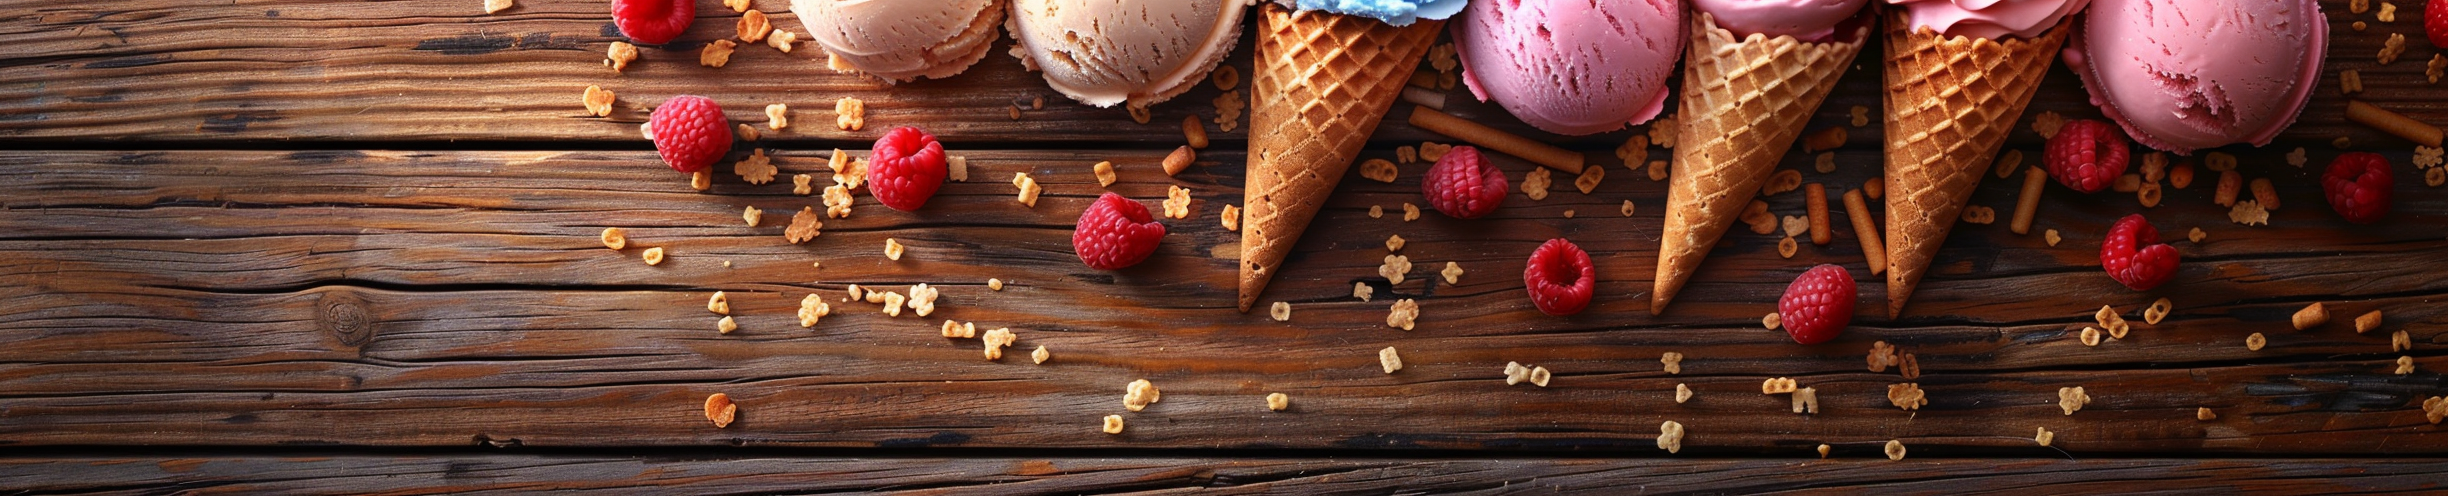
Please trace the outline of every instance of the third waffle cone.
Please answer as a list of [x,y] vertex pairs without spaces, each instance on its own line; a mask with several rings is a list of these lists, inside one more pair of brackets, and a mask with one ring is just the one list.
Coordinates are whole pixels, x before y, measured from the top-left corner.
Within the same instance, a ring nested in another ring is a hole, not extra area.
[[1676,148],[1651,311],[1659,314],[1692,276],[1698,265],[1748,205],[1859,52],[1870,31],[1867,25],[1856,28],[1850,42],[1809,43],[1788,36],[1739,38],[1717,25],[1709,13],[1693,15],[1679,115],[1683,144]]
[[1927,29],[1914,29],[1901,9],[1890,9],[1886,22],[1885,106],[1887,246],[1889,262],[1888,291],[1890,317],[1898,316],[1937,253],[1995,155],[2031,99],[2070,30],[2071,16],[2037,37],[1996,39],[1950,36]]
[[1424,19],[1400,28],[1371,18],[1316,11],[1294,11],[1272,2],[1263,2],[1259,18],[1252,84],[1253,98],[1239,271],[1239,308],[1248,311],[1336,186],[1428,50],[1444,21]]

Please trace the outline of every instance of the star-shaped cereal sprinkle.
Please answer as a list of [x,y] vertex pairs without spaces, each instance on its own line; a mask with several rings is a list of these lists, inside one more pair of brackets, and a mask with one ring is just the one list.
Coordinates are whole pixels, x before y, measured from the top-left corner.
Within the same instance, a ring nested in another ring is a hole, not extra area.
[[759,185],[769,183],[773,180],[778,171],[770,162],[769,157],[765,155],[763,149],[753,149],[752,155],[742,161],[735,163],[733,172],[738,175],[747,183]]
[[1407,331],[1413,330],[1419,313],[1419,308],[1415,300],[1406,298],[1396,301],[1392,306],[1386,321],[1388,327],[1400,328]]
[[2267,210],[2262,208],[2256,200],[2243,200],[2237,202],[2229,213],[2229,218],[2235,223],[2245,225],[2267,225],[2269,215]]
[[1444,270],[1440,272],[1448,285],[1458,284],[1458,279],[1464,274],[1464,270],[1458,266],[1458,262],[1449,261]]
[[599,117],[608,116],[616,99],[615,94],[596,85],[590,85],[584,91],[581,101],[590,114]]
[[719,39],[704,46],[700,55],[700,63],[706,67],[719,68],[726,65],[737,44],[727,39]]
[[1399,285],[1403,282],[1407,273],[1413,266],[1407,256],[1401,255],[1387,255],[1379,269],[1379,274],[1389,280],[1391,284]]
[[1529,171],[1519,187],[1522,192],[1532,200],[1542,200],[1548,196],[1548,190],[1552,183],[1550,170],[1542,167]]
[[812,207],[803,207],[802,211],[793,215],[790,225],[785,229],[785,239],[791,243],[799,244],[819,236],[823,225],[820,214],[816,213]]
[[2060,399],[2059,404],[2065,415],[2070,416],[2091,402],[2092,398],[2086,393],[2083,387],[2077,386],[2075,387],[2064,387],[2059,390]]

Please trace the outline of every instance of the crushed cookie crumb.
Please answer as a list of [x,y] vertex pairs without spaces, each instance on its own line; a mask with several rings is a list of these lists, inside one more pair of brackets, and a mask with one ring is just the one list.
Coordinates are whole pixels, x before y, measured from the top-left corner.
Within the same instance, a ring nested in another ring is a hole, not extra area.
[[2198,244],[2207,239],[2207,233],[2198,227],[2194,227],[2189,230],[2187,234],[2188,241]]
[[704,401],[703,410],[706,418],[714,424],[718,429],[725,428],[735,421],[738,409],[737,405],[724,393],[713,393]]
[[1396,301],[1392,306],[1386,321],[1388,327],[1398,328],[1408,331],[1413,330],[1419,313],[1419,307],[1415,300],[1406,298]]
[[1373,219],[1382,218],[1385,213],[1381,205],[1371,205],[1368,211],[1368,216]]
[[2063,239],[2058,230],[2054,229],[2047,229],[2044,234],[2044,238],[2048,246],[2054,247],[2060,243]]
[[1685,403],[1694,396],[1694,392],[1685,384],[1679,382],[1676,387],[1675,397],[1674,401],[1678,404]]
[[1825,444],[1819,444],[1816,450],[1822,459],[1826,459],[1831,454],[1832,446]]
[[790,53],[799,36],[794,32],[787,30],[775,30],[766,37],[764,41],[769,45],[784,53]]
[[643,260],[646,264],[651,266],[658,265],[664,260],[665,256],[664,248],[659,247],[645,249],[641,255]]
[[737,44],[727,39],[718,39],[708,44],[701,50],[700,59],[701,65],[713,68],[720,68],[727,64]]
[[895,261],[899,261],[906,250],[905,246],[897,241],[895,238],[889,238],[885,241],[883,252],[888,259]]
[[2092,398],[2086,393],[2083,387],[2076,386],[2074,387],[2061,387],[2059,391],[2060,400],[2059,404],[2065,415],[2070,416],[2091,402]]
[[1003,348],[1013,345],[1016,341],[1016,335],[1007,328],[999,328],[986,331],[980,336],[984,346],[984,357],[990,361],[1001,359]]
[[855,97],[845,96],[837,100],[835,110],[837,117],[837,129],[844,131],[858,131],[863,128],[865,113],[864,101]]
[[2207,407],[2198,407],[2197,409],[2196,416],[2197,420],[2204,421],[2214,420],[2218,417],[2213,410]]
[[1364,302],[1370,301],[1373,295],[1373,288],[1369,286],[1364,282],[1354,282],[1353,296],[1358,299]]
[[1288,302],[1283,302],[1279,301],[1272,304],[1270,308],[1270,316],[1276,321],[1281,322],[1285,322],[1290,320],[1292,313],[1292,308]]
[[1505,378],[1504,380],[1507,386],[1516,385],[1529,379],[1531,368],[1517,362],[1509,361],[1504,369]]
[[621,250],[626,247],[627,241],[624,230],[618,227],[606,227],[599,236],[602,243],[606,248],[614,250]]
[[1883,372],[1886,368],[1897,364],[1898,358],[1895,348],[1882,340],[1874,342],[1868,354],[1867,359],[1868,370],[1874,373]]
[[1399,252],[1406,244],[1406,240],[1398,235],[1392,235],[1385,241],[1385,245],[1390,252]]
[[2268,211],[2264,209],[2254,200],[2243,200],[2236,203],[2229,213],[2229,217],[2233,222],[2243,225],[2268,225]]
[[1128,411],[1137,412],[1152,404],[1160,401],[1161,393],[1151,382],[1145,379],[1138,379],[1126,385],[1126,392],[1122,402]]
[[1682,440],[1685,435],[1685,429],[1683,425],[1674,421],[1666,421],[1661,424],[1661,432],[1656,441],[1657,447],[1667,450],[1671,453],[1678,453],[1682,445]]
[[1397,350],[1390,346],[1379,351],[1379,355],[1381,366],[1386,374],[1392,374],[1403,368],[1403,364],[1398,354]]

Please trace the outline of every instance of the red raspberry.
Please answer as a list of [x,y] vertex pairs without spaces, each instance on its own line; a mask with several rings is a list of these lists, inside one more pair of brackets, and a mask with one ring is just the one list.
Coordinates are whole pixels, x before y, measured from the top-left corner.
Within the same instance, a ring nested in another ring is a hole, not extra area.
[[2448,48],[2448,1],[2438,0],[2431,0],[2424,8],[2425,13],[2424,26],[2428,38],[2435,47]]
[[1482,217],[1494,211],[1507,195],[1508,183],[1502,172],[1486,162],[1478,150],[1471,146],[1456,146],[1439,158],[1428,172],[1422,184],[1424,195],[1432,208],[1453,218],[1470,219]]
[[2067,187],[2083,193],[2093,193],[2109,186],[2128,169],[2130,156],[2129,143],[2123,132],[2110,123],[2096,120],[2076,120],[2065,123],[2054,137],[2047,140],[2044,153],[2044,162],[2051,176]]
[[611,13],[615,24],[622,33],[638,44],[659,45],[672,41],[689,27],[695,19],[694,0],[612,0]]
[[2322,178],[2322,185],[2328,202],[2336,212],[2351,223],[2368,224],[2377,221],[2388,213],[2394,181],[2388,160],[2382,155],[2366,152],[2343,153],[2331,162]]
[[931,135],[914,127],[899,127],[889,131],[873,145],[868,161],[868,187],[873,195],[886,206],[903,211],[913,211],[924,206],[946,181],[949,172],[943,147]]
[[1593,261],[1586,252],[1565,238],[1547,240],[1532,253],[1524,273],[1524,280],[1533,303],[1541,312],[1554,316],[1565,316],[1575,314],[1585,309],[1594,295],[1595,271]]
[[680,172],[695,172],[709,167],[728,152],[734,137],[721,108],[711,99],[693,95],[681,95],[668,100],[653,110],[649,122],[652,139],[660,155],[669,166]]
[[2113,279],[2134,290],[2147,291],[2172,279],[2181,257],[2171,246],[2159,242],[2158,232],[2142,215],[2133,214],[2120,219],[2112,227],[2103,242],[2100,256],[2104,268]]
[[1808,345],[1825,342],[1834,338],[1847,326],[1854,312],[1857,293],[1856,283],[1847,270],[1837,265],[1823,264],[1812,268],[1800,275],[1788,286],[1778,303],[1778,311],[1784,328],[1797,343]]
[[1106,192],[1081,214],[1072,242],[1079,257],[1090,268],[1102,270],[1117,270],[1138,264],[1153,254],[1166,231],[1164,226],[1156,222],[1144,205],[1112,192]]

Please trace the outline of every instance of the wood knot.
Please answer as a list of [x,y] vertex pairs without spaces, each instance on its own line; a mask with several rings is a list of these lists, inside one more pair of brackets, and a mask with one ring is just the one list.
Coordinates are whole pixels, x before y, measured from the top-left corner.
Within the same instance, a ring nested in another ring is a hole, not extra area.
[[359,347],[369,341],[373,334],[372,322],[362,300],[353,294],[345,291],[325,292],[318,300],[318,323],[321,331],[334,337],[342,344],[349,347]]

